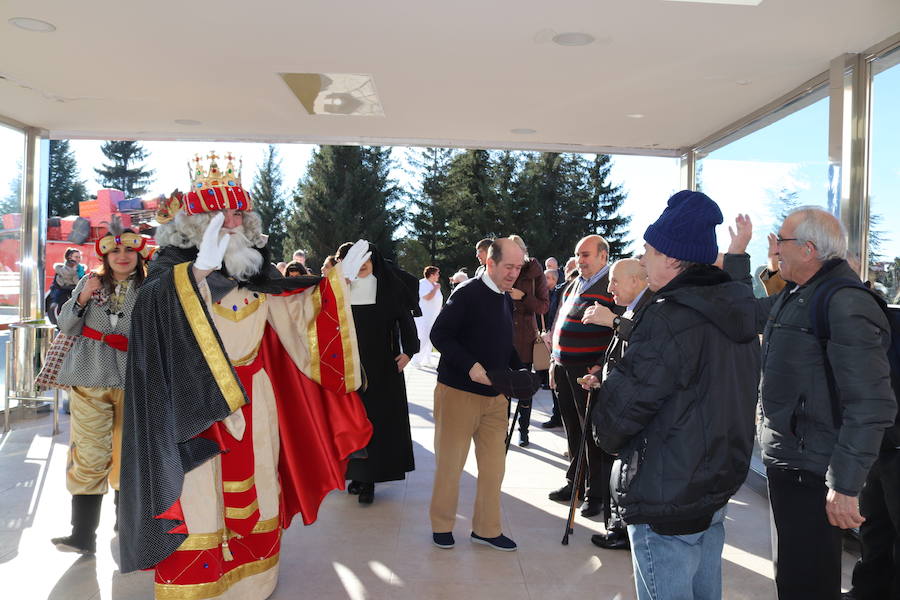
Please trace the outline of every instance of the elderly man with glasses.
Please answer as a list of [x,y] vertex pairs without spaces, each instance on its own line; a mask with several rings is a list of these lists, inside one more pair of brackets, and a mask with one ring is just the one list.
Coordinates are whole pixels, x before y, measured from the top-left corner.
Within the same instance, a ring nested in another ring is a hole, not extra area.
[[[857,497],[877,456],[885,430],[893,424],[897,408],[890,380],[890,367],[885,353],[892,339],[886,315],[870,292],[863,288],[855,271],[847,264],[847,233],[836,217],[818,207],[800,207],[787,215],[777,234],[769,237],[770,252],[777,260],[777,273],[787,284],[778,294],[757,300],[757,328],[763,335],[762,359],[760,443],[767,474],[774,529],[773,549],[778,597],[782,599],[809,598],[837,600],[840,596],[841,572],[841,531],[863,524]],[[729,251],[732,260],[743,259],[745,281],[749,281],[749,261],[744,253],[752,233],[749,218],[739,217]],[[814,308],[819,301],[827,302],[828,337],[816,333]],[[774,275],[771,263],[767,275]]]

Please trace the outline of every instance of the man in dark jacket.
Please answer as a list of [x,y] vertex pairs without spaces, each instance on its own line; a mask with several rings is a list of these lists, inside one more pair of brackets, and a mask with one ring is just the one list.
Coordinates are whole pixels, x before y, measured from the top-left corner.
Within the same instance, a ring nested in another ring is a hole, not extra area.
[[601,387],[592,419],[598,444],[607,452],[619,454],[613,472],[614,489],[630,538],[637,596],[640,600],[665,598],[720,599],[725,505],[746,479],[753,441],[753,417],[761,356],[755,326],[755,305],[751,290],[712,265],[717,255],[715,228],[723,219],[718,206],[703,193],[683,191],[672,196],[662,216],[645,231],[645,252],[641,260],[647,271],[649,289],[656,294],[652,303],[636,316],[628,347]]
[[475,506],[472,518],[471,540],[504,551],[516,551],[517,543],[502,534],[500,491],[505,469],[505,440],[509,405],[506,398],[488,376],[488,371],[518,369],[523,366],[513,346],[512,301],[508,293],[518,277],[524,263],[524,252],[509,237],[493,240],[488,249],[485,272],[481,276],[468,280],[457,287],[438,316],[431,331],[431,341],[441,353],[434,396],[435,443],[435,475],[430,510],[434,546],[447,549],[454,547],[453,529],[458,512],[459,480],[474,439],[478,473]]
[[[773,555],[779,599],[803,598],[833,600],[839,598],[841,578],[841,530],[859,526],[864,520],[859,511],[858,495],[877,456],[885,428],[892,426],[897,408],[890,382],[890,369],[886,354],[891,338],[885,314],[873,297],[863,289],[847,287],[835,291],[827,310],[830,334],[824,349],[814,333],[810,307],[819,287],[835,278],[860,281],[845,259],[848,241],[843,226],[833,215],[817,207],[800,207],[789,214],[780,227],[776,243],[781,277],[789,283],[779,294],[758,300],[757,326],[763,337],[760,440],[776,534],[773,538]],[[738,220],[738,231],[729,253],[742,254],[751,236],[750,222]],[[833,372],[834,385],[830,387],[825,360]],[[749,282],[749,262],[745,259],[745,281]]]

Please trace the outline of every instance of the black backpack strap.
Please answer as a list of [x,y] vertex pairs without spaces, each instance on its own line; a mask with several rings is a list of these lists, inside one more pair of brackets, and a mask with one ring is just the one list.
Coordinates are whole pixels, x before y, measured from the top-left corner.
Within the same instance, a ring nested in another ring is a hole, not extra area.
[[826,280],[820,284],[810,298],[810,320],[812,324],[812,333],[818,338],[822,351],[831,405],[834,429],[840,429],[842,422],[842,411],[833,369],[827,355],[827,344],[830,337],[830,326],[828,312],[831,299],[838,290],[850,287],[863,290],[871,294],[871,290],[865,287],[860,280],[847,278],[836,278]]

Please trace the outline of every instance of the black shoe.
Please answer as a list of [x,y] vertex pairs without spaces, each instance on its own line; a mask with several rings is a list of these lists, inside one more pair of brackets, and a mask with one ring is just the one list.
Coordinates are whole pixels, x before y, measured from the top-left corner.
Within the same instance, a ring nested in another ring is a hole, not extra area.
[[358,481],[352,480],[347,486],[347,492],[352,495],[356,495],[360,493],[360,490],[362,483]]
[[50,540],[60,551],[84,554],[94,554],[96,550],[96,533],[99,523],[101,506],[103,495],[72,495],[72,514],[71,518],[72,532],[69,536],[54,538]]
[[51,543],[55,545],[58,550],[64,552],[71,552],[86,555],[93,555],[96,551],[96,540],[82,540],[76,539],[74,535],[64,537],[52,538]]
[[372,504],[374,500],[374,483],[360,483],[360,487],[359,491],[358,502],[361,504]]
[[515,542],[502,534],[492,538],[486,538],[479,536],[472,532],[470,538],[472,542],[490,546],[498,550],[510,552],[516,550],[517,546]]
[[520,437],[519,446],[524,448],[529,446],[529,435],[527,431],[520,431]]
[[568,483],[561,488],[550,493],[548,496],[550,500],[561,502],[567,502],[571,500],[572,494],[572,483]]
[[433,532],[433,545],[443,549],[449,549],[454,547],[455,543],[453,535],[452,532],[440,533]]
[[541,427],[545,429],[553,429],[562,427],[562,423],[560,419],[551,418],[550,420],[541,424]]
[[603,534],[596,534],[591,536],[591,542],[595,545],[601,548],[613,550],[630,550],[630,545],[627,533],[623,531],[614,529]]
[[581,516],[588,518],[601,514],[603,507],[603,503],[600,499],[588,498],[584,504],[581,511]]

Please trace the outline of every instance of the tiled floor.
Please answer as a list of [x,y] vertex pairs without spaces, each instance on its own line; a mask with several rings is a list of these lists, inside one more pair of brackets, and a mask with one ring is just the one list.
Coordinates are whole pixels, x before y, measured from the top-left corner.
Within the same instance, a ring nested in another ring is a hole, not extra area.
[[[362,507],[347,493],[334,492],[325,500],[317,523],[306,528],[296,522],[283,538],[280,582],[272,599],[394,599],[534,600],[584,597],[594,600],[622,600],[634,598],[630,559],[628,552],[600,550],[589,543],[590,534],[603,530],[599,521],[577,517],[576,530],[567,548],[560,544],[567,507],[547,500],[547,493],[563,483],[565,441],[561,430],[543,431],[537,424],[546,420],[550,399],[548,391],[536,396],[530,448],[511,447],[503,490],[504,532],[517,541],[520,551],[507,554],[467,542],[475,482],[474,458],[472,454],[461,484],[460,515],[455,531],[458,547],[448,551],[431,546],[428,507],[434,466],[431,397],[435,379],[433,370],[409,370],[407,376],[417,469],[404,481],[377,486],[375,504]],[[95,599],[144,600],[152,597],[151,573],[121,574],[117,572],[111,496],[105,502],[96,558],[56,552],[48,539],[68,532],[70,498],[64,484],[68,422],[64,415],[62,434],[52,439],[49,414],[17,420],[11,433],[0,438],[0,599],[91,600]],[[725,599],[765,599],[774,597],[769,545],[769,521],[765,499],[746,487],[730,503],[723,563]],[[844,556],[844,580],[848,581],[853,558]]]

